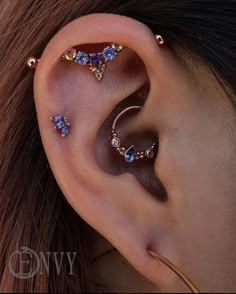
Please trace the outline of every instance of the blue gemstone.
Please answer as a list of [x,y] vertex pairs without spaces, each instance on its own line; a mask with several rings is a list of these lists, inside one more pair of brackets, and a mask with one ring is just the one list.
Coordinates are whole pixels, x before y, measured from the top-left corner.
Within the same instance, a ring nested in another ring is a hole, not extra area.
[[76,56],[76,57],[75,61],[81,65],[86,65],[88,63],[89,59],[87,54],[83,52],[79,51]]
[[64,117],[60,115],[54,115],[56,116],[52,116],[51,120],[52,118],[52,121],[57,122],[63,121],[64,119]]
[[101,55],[99,55],[95,53],[93,54],[89,54],[89,62],[94,66],[98,66],[100,62],[102,59]]
[[109,46],[110,47],[105,48],[103,52],[103,55],[106,61],[107,60],[112,61],[115,57],[116,56],[116,52],[115,49]]
[[59,130],[63,128],[65,126],[65,122],[64,121],[60,121],[56,123],[55,128]]
[[66,136],[69,132],[70,131],[70,127],[66,125],[61,129],[61,134],[64,136]]
[[130,163],[135,161],[135,158],[136,154],[135,150],[133,146],[131,146],[125,153],[124,158],[126,161]]

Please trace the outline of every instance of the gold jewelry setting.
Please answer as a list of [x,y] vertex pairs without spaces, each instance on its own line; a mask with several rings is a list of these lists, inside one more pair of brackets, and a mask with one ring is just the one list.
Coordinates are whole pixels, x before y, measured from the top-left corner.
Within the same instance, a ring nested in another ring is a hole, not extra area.
[[74,48],[70,48],[65,51],[61,58],[66,61],[73,61],[83,66],[88,66],[90,70],[95,76],[95,78],[100,82],[103,78],[105,70],[106,70],[107,62],[112,61],[114,60],[118,53],[119,53],[123,50],[123,46],[119,45],[117,45],[113,43],[105,48],[102,52],[98,53],[91,53],[89,54],[82,51],[77,50]]
[[151,146],[148,148],[142,151],[136,151],[134,145],[129,146],[131,147],[126,148],[121,146],[121,140],[118,135],[115,129],[118,122],[121,117],[127,112],[133,110],[140,110],[142,106],[132,106],[128,107],[118,114],[113,123],[112,128],[112,135],[111,144],[120,155],[124,158],[126,162],[131,163],[138,160],[147,158],[148,159],[152,159],[155,155],[155,148],[157,144],[157,142],[153,142]]

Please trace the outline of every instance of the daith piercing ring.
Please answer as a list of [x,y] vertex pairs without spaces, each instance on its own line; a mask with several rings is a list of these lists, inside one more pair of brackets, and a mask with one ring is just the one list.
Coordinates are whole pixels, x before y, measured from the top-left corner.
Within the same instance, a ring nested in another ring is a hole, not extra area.
[[121,140],[118,135],[116,129],[117,124],[119,120],[126,112],[134,110],[140,110],[142,106],[131,106],[129,107],[128,107],[118,114],[113,123],[112,128],[112,135],[111,144],[119,154],[123,157],[124,157],[125,161],[130,163],[140,159],[142,159],[146,158],[151,159],[154,157],[155,153],[155,148],[157,144],[157,142],[153,142],[151,146],[143,151],[136,151],[136,150],[133,144],[129,148],[121,147]]

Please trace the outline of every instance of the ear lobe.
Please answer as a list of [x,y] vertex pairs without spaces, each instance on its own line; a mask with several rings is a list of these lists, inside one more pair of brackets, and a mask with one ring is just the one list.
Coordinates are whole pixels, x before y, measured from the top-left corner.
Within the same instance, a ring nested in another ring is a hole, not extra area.
[[[163,276],[170,274],[162,265],[151,260],[146,250],[147,246],[157,236],[161,238],[163,226],[166,220],[166,209],[144,189],[133,175],[125,173],[118,176],[114,176],[103,171],[98,164],[95,151],[98,133],[103,123],[109,116],[114,117],[113,111],[115,107],[149,82],[148,76],[155,74],[158,61],[159,50],[154,37],[149,29],[142,24],[128,18],[114,15],[91,15],[79,19],[69,24],[56,35],[47,46],[37,68],[35,78],[35,100],[40,130],[45,150],[54,175],[60,187],[68,201],[79,215],[113,244],[127,259],[135,268],[148,278],[157,283],[163,283]],[[74,63],[66,62],[60,62],[60,58],[64,51],[69,48],[86,44],[93,50],[93,44],[112,41],[117,44],[121,44],[128,47],[114,61],[109,63],[103,82],[98,82],[87,68]],[[49,118],[56,113],[65,116],[71,125],[70,133],[63,140],[54,130]],[[160,280],[158,276],[159,271],[162,275]],[[106,133],[110,135],[110,129]]]

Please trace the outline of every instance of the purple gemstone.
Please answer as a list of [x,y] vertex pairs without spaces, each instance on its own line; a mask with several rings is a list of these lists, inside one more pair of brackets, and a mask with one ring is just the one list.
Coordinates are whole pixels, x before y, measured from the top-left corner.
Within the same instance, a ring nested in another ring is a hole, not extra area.
[[94,66],[98,66],[100,62],[101,60],[102,62],[102,56],[95,53],[94,54],[90,54],[89,57],[89,62]]

